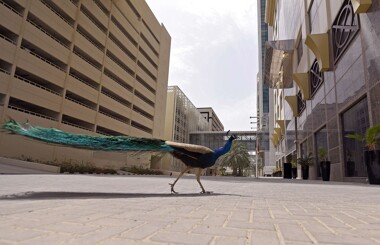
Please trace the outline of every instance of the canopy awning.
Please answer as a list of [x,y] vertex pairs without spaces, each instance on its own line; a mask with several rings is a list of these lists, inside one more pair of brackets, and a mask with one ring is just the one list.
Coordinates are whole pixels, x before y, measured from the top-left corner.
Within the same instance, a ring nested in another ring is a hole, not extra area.
[[263,70],[264,74],[263,75],[264,84],[265,84],[271,88],[279,87],[284,88],[289,88],[293,86],[292,71],[293,71],[292,62],[292,56],[294,48],[295,39],[290,40],[267,41],[265,45],[265,54]]

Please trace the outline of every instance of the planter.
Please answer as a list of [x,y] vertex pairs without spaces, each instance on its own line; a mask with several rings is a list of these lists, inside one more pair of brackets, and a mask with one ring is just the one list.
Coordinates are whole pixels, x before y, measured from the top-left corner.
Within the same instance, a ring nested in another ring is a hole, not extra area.
[[275,172],[273,173],[273,177],[282,177],[282,172],[280,171]]
[[355,162],[353,161],[347,161],[347,177],[354,177],[355,173]]
[[297,168],[292,168],[292,175],[293,179],[296,179],[297,177]]
[[320,162],[320,168],[323,182],[324,181],[329,181],[330,179],[330,169],[331,165],[330,161],[324,161]]
[[292,164],[290,163],[285,163],[283,164],[284,178],[287,179],[291,179],[292,177]]
[[374,151],[366,151],[364,152],[365,162],[367,169],[368,179],[370,184],[380,184],[380,150],[376,150]]
[[306,180],[307,179],[309,178],[309,166],[301,166],[302,175],[302,179]]

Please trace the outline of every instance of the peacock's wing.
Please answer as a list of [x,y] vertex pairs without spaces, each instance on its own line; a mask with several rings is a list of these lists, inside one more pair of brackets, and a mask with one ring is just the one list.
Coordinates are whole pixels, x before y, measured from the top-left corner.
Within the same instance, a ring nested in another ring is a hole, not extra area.
[[182,143],[174,142],[170,141],[166,141],[166,144],[176,149],[182,149],[190,152],[204,154],[211,153],[215,152],[214,151],[207,147],[199,145]]
[[179,159],[187,166],[202,168],[209,166],[212,161],[214,153],[214,151],[209,148],[203,146],[190,144],[180,143],[167,141],[166,143],[174,149],[172,152],[170,152],[173,156]]
[[12,120],[3,124],[2,128],[8,132],[11,133],[20,135],[44,142],[84,149],[103,151],[150,151],[169,152],[174,151],[172,147],[166,144],[164,140],[149,138],[122,136],[92,136],[81,134],[72,134],[56,129],[33,126],[28,123],[22,124]]

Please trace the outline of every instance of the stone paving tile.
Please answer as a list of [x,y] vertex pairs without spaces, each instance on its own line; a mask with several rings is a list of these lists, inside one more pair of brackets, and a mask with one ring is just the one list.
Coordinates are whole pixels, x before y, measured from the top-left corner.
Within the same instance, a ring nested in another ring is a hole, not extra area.
[[139,226],[133,229],[131,229],[120,234],[118,237],[136,240],[142,240],[153,234],[158,231],[164,229],[168,226],[156,223],[146,223],[144,224]]
[[247,231],[243,229],[238,229],[226,228],[218,226],[205,225],[201,225],[199,226],[198,226],[191,231],[191,233],[202,234],[208,234],[216,236],[225,236],[242,237],[246,237],[247,235]]
[[262,230],[275,231],[275,227],[274,227],[273,223],[267,222],[253,222],[251,223],[247,222],[233,221],[229,221],[225,227],[238,229],[257,230]]
[[226,222],[228,219],[229,215],[228,213],[212,212],[207,217],[202,223],[204,225],[210,225],[223,226]]
[[96,244],[101,245],[158,245],[169,244],[167,243],[162,243],[151,241],[140,241],[132,240],[124,238],[110,238],[112,239],[108,239],[99,243]]
[[18,244],[23,245],[49,245],[53,244],[58,245],[64,244],[73,239],[73,235],[72,234],[62,233],[57,233],[49,232],[49,234],[47,235],[37,237],[32,239],[26,240],[23,241]]
[[165,228],[165,231],[172,232],[182,232],[187,233],[191,230],[197,225],[199,225],[201,224],[203,220],[202,219],[188,218],[186,219],[180,219],[170,225]]
[[109,240],[113,238],[114,237],[118,237],[118,235],[125,231],[125,227],[103,227],[99,229],[85,234],[73,237],[71,239],[67,240],[67,243],[72,244],[94,244]]
[[218,245],[246,245],[247,241],[247,239],[246,238],[234,237],[216,237],[213,244]]
[[333,235],[321,234],[317,236],[316,237],[317,241],[321,243],[336,244],[355,245],[369,245],[380,244],[374,240],[370,238],[363,237],[359,237],[347,235]]
[[0,230],[0,240],[11,241],[19,242],[30,239],[46,235],[49,232],[43,231],[39,231],[31,229],[24,229],[13,227],[5,227]]
[[284,240],[290,241],[307,242],[311,242],[314,240],[311,240],[310,236],[308,236],[300,225],[286,224],[279,224],[278,226],[280,229]]
[[153,235],[149,240],[153,241],[172,244],[172,243],[176,244],[197,245],[204,245],[208,244],[212,241],[213,237],[212,235],[206,234],[193,234],[185,233],[165,232],[160,232],[157,234]]
[[63,222],[59,223],[51,224],[47,225],[38,227],[39,230],[43,230],[57,232],[68,233],[78,235],[85,234],[89,232],[97,230],[100,227],[91,226],[80,224],[74,223]]
[[256,230],[251,233],[251,245],[264,245],[262,244],[269,245],[281,245],[285,243],[280,243],[280,241],[277,235],[277,232],[275,231],[270,231]]
[[275,244],[286,245],[317,244],[330,245],[335,244],[354,245],[380,244],[380,187],[360,184],[324,183],[320,181],[276,180],[257,180],[248,178],[208,177],[201,181],[208,190],[214,190],[212,195],[198,195],[199,187],[193,177],[180,179],[178,190],[182,192],[177,195],[171,195],[167,183],[174,180],[168,177],[153,177],[57,175],[2,175],[0,179],[0,244],[150,244],[154,245],[171,244],[256,244],[260,245]]
[[113,218],[107,217],[103,217],[105,218],[101,218],[91,221],[85,223],[86,225],[98,227],[120,227],[126,230],[128,230],[142,225],[146,222],[141,221],[124,219]]

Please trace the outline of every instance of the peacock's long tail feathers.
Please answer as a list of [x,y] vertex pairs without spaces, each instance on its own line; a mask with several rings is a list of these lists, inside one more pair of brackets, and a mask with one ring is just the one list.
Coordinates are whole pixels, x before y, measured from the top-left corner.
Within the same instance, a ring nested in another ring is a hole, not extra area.
[[166,144],[164,140],[150,138],[146,138],[123,136],[92,136],[81,134],[72,134],[56,129],[33,126],[28,123],[22,124],[12,120],[3,124],[2,128],[7,131],[7,132],[24,136],[45,142],[78,148],[100,151],[118,151],[122,152],[129,151],[150,151],[169,152],[173,151],[173,148]]

